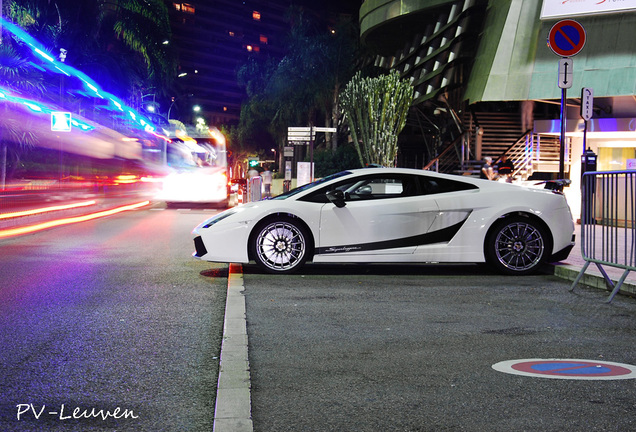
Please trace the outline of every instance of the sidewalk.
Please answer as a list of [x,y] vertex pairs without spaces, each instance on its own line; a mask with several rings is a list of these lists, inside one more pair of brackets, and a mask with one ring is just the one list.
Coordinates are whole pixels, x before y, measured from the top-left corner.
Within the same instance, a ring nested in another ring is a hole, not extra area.
[[[582,254],[580,242],[581,238],[581,226],[577,224],[575,227],[576,239],[577,243],[571,252],[568,258],[562,262],[554,264],[554,274],[559,277],[567,280],[574,281],[585,264]],[[580,280],[578,285],[584,285],[605,290],[609,289],[601,273],[595,264],[591,263],[587,269],[585,274]],[[620,289],[620,293],[626,295],[636,295],[636,272],[631,271],[627,276]],[[603,266],[605,271],[615,284],[624,273],[625,269],[608,266]]]

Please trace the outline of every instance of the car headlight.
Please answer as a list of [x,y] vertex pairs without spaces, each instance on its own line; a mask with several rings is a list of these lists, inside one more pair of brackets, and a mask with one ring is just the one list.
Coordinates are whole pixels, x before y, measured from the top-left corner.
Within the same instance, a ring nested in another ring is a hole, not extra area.
[[201,227],[204,228],[208,228],[222,220],[238,212],[234,209],[230,209],[223,212],[209,219],[203,223]]

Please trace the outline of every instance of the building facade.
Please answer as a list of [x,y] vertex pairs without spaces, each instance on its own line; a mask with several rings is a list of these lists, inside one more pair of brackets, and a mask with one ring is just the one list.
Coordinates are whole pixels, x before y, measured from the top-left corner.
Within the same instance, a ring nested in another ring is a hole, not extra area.
[[[636,34],[636,1],[613,2],[541,0],[366,0],[360,9],[361,39],[376,54],[375,65],[397,70],[415,86],[416,97],[411,116],[411,128],[404,139],[404,154],[417,147],[429,150],[423,160],[432,158],[460,135],[464,136],[455,144],[461,157],[479,159],[485,155],[497,157],[509,150],[518,136],[523,137],[527,126],[526,145],[533,153],[533,159],[521,162],[528,165],[528,177],[557,177],[560,164],[574,184],[568,190],[573,213],[578,213],[578,195],[582,153],[588,148],[598,155],[598,170],[620,170],[633,166],[636,158]],[[559,85],[559,62],[562,58],[547,45],[552,26],[564,19],[575,19],[585,30],[585,43],[580,52],[570,59],[571,87],[565,90],[565,104],[561,104],[563,92]],[[587,123],[586,143],[582,140],[586,124],[580,114],[582,88],[593,91],[593,116]],[[540,160],[538,154],[555,140],[564,147],[564,160]],[[485,141],[488,133],[504,135],[506,130],[510,133],[499,146],[487,147]],[[560,143],[562,105],[565,118],[565,141]],[[488,121],[491,117],[510,121]],[[449,127],[454,133],[444,134]]]
[[[284,15],[289,5],[288,1],[247,0],[243,1],[221,0],[191,0],[187,2],[169,2],[173,42],[178,49],[178,84],[170,114],[171,118],[191,123],[195,115],[203,117],[209,125],[234,124],[238,122],[241,104],[244,98],[244,91],[237,85],[236,72],[238,67],[246,62],[250,55],[282,56],[283,40],[288,28]],[[201,110],[194,115],[191,109],[197,105]]]

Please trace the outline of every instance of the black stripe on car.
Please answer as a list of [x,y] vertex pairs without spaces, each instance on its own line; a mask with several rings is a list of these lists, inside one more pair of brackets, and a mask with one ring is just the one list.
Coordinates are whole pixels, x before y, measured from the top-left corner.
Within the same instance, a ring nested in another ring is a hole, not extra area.
[[449,242],[459,230],[466,220],[466,219],[456,224],[433,232],[403,238],[351,245],[343,245],[323,247],[317,249],[316,254],[326,254],[369,251],[380,250],[416,246],[440,243]]

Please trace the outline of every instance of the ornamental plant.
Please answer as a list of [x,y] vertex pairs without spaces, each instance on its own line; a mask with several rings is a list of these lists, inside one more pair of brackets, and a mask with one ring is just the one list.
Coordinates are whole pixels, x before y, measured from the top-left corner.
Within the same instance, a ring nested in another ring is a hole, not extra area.
[[392,167],[396,166],[398,136],[406,124],[407,114],[413,99],[413,89],[407,80],[401,80],[397,71],[393,70],[388,74],[375,78],[363,78],[359,71],[347,85],[341,97],[342,107],[348,122],[352,140],[356,148],[362,166],[374,164],[383,166]]

